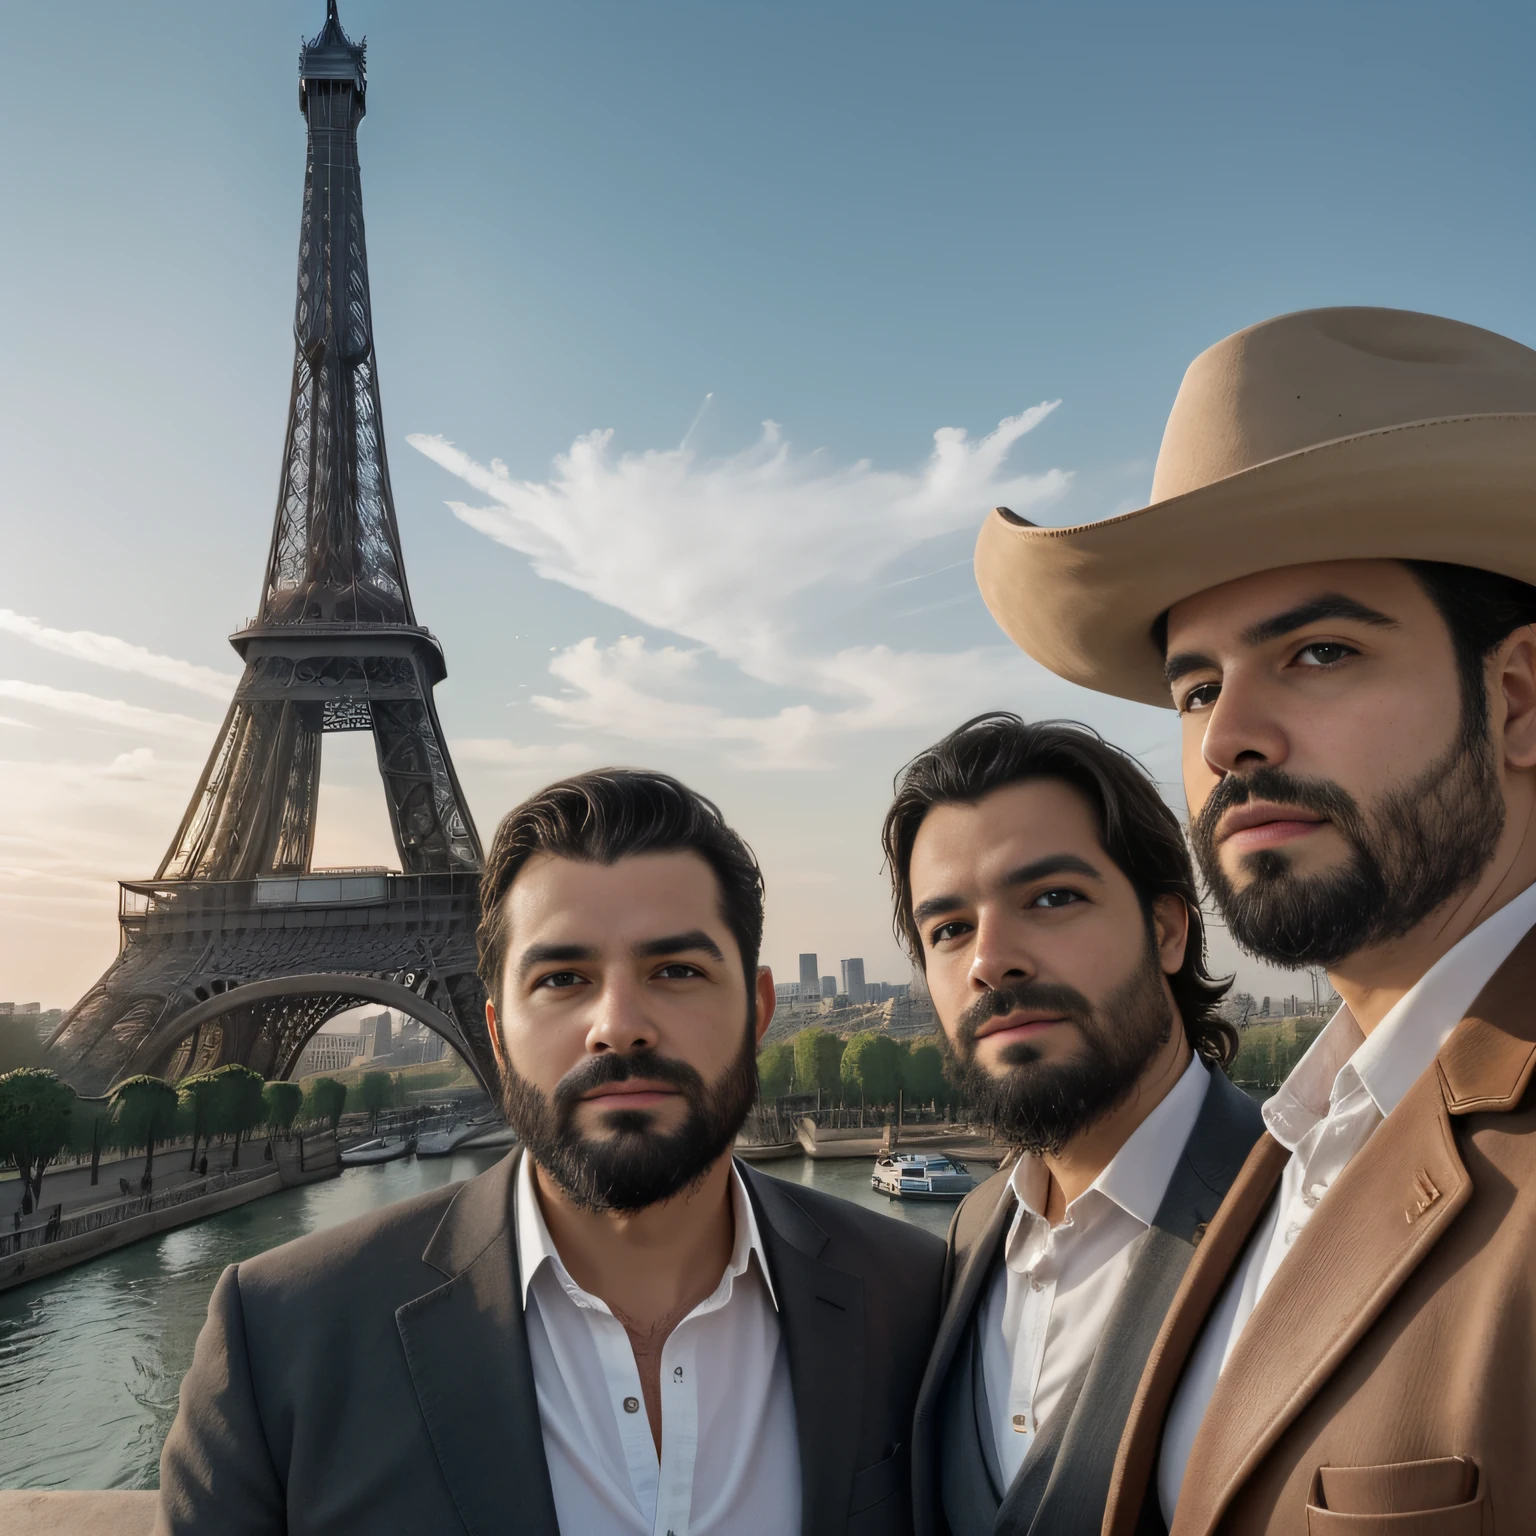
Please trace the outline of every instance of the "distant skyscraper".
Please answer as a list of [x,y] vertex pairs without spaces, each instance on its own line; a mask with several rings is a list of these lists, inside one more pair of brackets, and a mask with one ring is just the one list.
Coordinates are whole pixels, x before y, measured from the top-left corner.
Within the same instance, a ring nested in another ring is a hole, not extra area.
[[864,962],[862,958],[852,958],[841,961],[842,981],[842,991],[847,996],[850,1003],[862,1003],[865,999],[865,983]]
[[799,982],[804,995],[813,995],[819,990],[819,978],[818,955],[803,953],[799,955]]
[[821,996],[825,999],[835,998],[837,994],[837,977],[830,975],[821,976],[820,984]]

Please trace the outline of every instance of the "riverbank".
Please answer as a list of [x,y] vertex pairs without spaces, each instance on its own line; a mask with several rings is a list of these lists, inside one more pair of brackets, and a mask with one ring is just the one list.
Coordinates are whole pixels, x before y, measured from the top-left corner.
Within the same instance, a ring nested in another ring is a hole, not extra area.
[[257,1199],[339,1175],[340,1167],[335,1136],[329,1131],[270,1144],[271,1157],[249,1145],[246,1168],[224,1167],[208,1175],[186,1175],[153,1194],[87,1202],[73,1214],[59,1217],[0,1234],[0,1293],[182,1226],[202,1221]]

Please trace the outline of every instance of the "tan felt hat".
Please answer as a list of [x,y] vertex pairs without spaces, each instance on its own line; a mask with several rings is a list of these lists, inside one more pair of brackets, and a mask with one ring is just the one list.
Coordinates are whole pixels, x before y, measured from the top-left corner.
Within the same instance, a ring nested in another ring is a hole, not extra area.
[[1426,314],[1377,308],[1331,308],[1282,315],[1230,336],[1196,357],[1183,379],[1163,437],[1148,508],[1069,529],[1041,528],[1000,507],[983,524],[974,556],[978,586],[994,618],[1022,649],[1057,674],[1089,688],[1166,708],[1170,702],[1154,626],[1171,605],[1188,596],[1259,571],[1312,562],[1364,558],[1424,559],[1474,566],[1536,583],[1536,351],[1478,327]]

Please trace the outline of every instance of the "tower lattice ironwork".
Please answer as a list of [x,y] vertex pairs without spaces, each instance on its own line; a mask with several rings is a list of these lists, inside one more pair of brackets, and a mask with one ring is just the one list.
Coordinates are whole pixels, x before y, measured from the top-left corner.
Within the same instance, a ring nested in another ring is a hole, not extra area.
[[[309,138],[299,250],[293,379],[274,532],[257,616],[231,638],[245,669],[191,803],[153,880],[122,882],[120,955],[63,1022],[51,1042],[55,1063],[83,1091],[99,1091],[132,1072],[182,1074],[237,1060],[273,1078],[290,1074],[306,1041],[328,1017],[366,1000],[399,1007],[439,1030],[488,1083],[495,1071],[483,1025],[484,994],[473,972],[481,846],[447,751],[432,694],[447,672],[437,640],[416,621],[405,573],[386,460],[372,327],[357,142],[366,103],[365,44],[350,41],[330,0],[325,26],[300,52],[299,100]],[[315,871],[311,866],[323,736],[330,731],[372,732],[401,870]]]

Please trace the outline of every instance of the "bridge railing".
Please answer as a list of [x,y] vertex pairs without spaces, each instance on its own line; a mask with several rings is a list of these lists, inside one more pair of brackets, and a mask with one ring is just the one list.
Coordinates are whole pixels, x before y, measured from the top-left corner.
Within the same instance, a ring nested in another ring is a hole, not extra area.
[[98,1207],[74,1217],[46,1222],[0,1234],[0,1259],[47,1243],[76,1237],[131,1218],[170,1208],[258,1178],[269,1177],[274,1170],[268,1165],[249,1169],[232,1169],[156,1194],[148,1194]]

